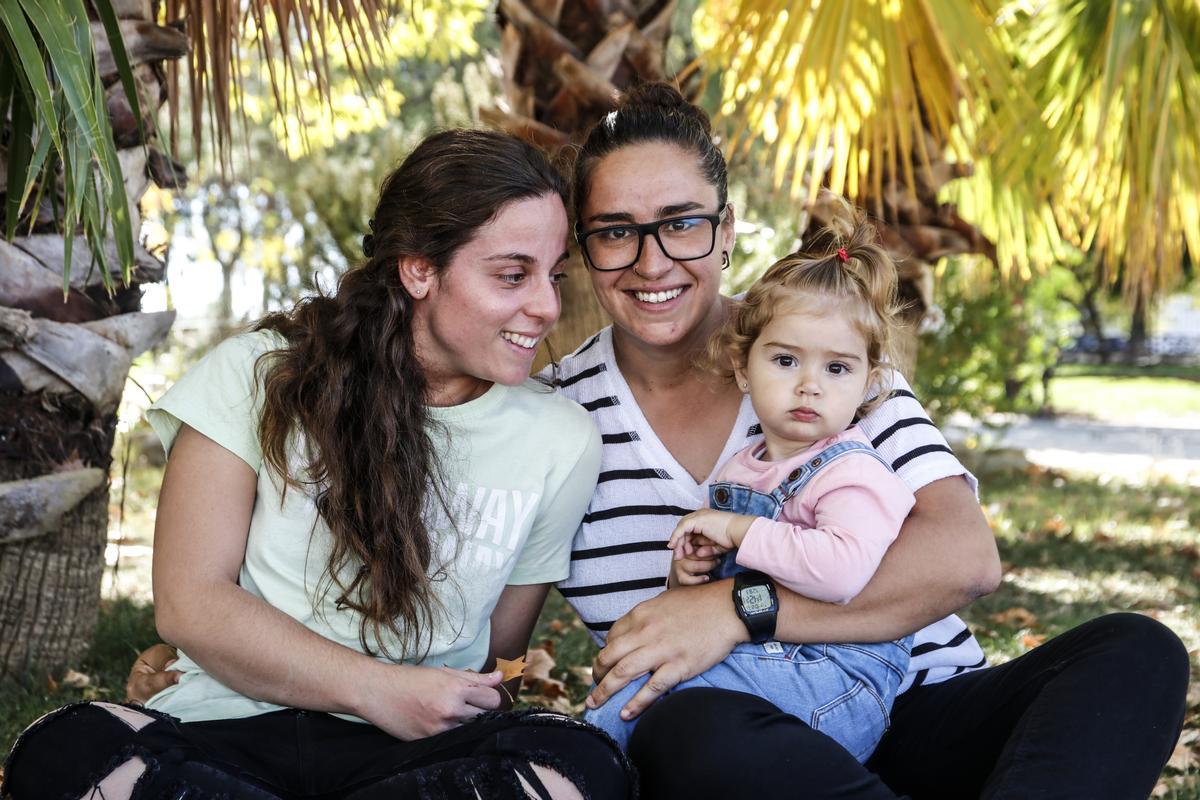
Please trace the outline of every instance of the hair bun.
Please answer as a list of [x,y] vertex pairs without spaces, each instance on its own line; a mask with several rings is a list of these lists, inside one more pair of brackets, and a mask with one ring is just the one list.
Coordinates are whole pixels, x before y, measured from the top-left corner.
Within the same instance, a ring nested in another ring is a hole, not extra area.
[[361,246],[365,257],[369,259],[374,256],[374,247],[375,239],[374,235],[375,225],[375,220],[373,217],[368,220],[369,233],[363,236]]
[[638,85],[626,90],[623,107],[628,109],[647,108],[657,108],[693,119],[700,123],[706,134],[711,134],[711,125],[709,116],[704,110],[687,100],[674,85],[664,82],[652,82]]

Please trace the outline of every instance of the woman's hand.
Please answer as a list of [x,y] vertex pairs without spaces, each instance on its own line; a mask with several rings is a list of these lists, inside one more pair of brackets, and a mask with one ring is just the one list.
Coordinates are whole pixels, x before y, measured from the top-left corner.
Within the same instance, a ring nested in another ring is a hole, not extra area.
[[408,741],[424,738],[452,729],[487,711],[494,710],[501,705],[500,685],[503,673],[497,671],[483,674],[450,668],[387,664],[380,661],[363,685],[358,715],[393,736]]
[[156,694],[165,689],[176,684],[183,672],[168,669],[177,659],[178,655],[175,648],[163,643],[158,643],[141,652],[130,670],[126,686],[126,701],[143,704]]
[[585,702],[589,708],[597,707],[635,678],[650,672],[651,678],[624,707],[623,718],[632,719],[639,715],[660,696],[681,681],[691,678],[723,660],[738,643],[749,640],[746,628],[737,617],[732,605],[732,581],[724,580],[713,583],[673,589],[639,604],[613,625],[604,648],[597,655],[592,669],[597,684]]

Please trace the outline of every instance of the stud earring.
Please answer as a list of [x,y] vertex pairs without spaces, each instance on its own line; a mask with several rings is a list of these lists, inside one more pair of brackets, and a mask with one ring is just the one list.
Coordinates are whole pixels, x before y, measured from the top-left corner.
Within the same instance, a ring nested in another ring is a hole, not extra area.
[[744,382],[740,383],[740,385],[741,391],[747,391],[748,389],[748,383]]

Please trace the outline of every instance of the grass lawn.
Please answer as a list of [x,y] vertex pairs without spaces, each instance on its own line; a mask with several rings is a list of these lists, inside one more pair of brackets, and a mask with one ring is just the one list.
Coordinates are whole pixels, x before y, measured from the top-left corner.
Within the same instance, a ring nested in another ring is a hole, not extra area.
[[[990,478],[984,488],[983,505],[998,539],[1005,568],[1004,583],[996,593],[977,602],[964,614],[993,662],[1002,662],[1077,624],[1107,611],[1128,610],[1149,614],[1169,625],[1183,638],[1193,656],[1193,685],[1185,734],[1192,744],[1179,747],[1156,796],[1186,800],[1200,800],[1200,688],[1195,681],[1200,671],[1200,498],[1188,487],[1172,484],[1132,487],[1094,479],[1080,480],[1034,468],[1028,472]],[[127,600],[105,601],[95,650],[78,669],[92,678],[89,687],[51,689],[45,677],[0,689],[0,752],[5,752],[14,735],[29,721],[48,710],[79,698],[121,698],[126,672],[135,652],[155,640],[150,609]],[[531,681],[524,699],[568,710],[579,708],[587,688],[594,647],[576,616],[555,592],[535,632],[534,643],[555,661],[544,679]]]
[[1200,427],[1200,368],[1169,367],[1149,372],[1145,369],[1126,367],[1087,367],[1084,373],[1082,365],[1070,365],[1059,369],[1051,383],[1050,394],[1051,404],[1056,412],[1082,415],[1118,424],[1136,425],[1141,424]]

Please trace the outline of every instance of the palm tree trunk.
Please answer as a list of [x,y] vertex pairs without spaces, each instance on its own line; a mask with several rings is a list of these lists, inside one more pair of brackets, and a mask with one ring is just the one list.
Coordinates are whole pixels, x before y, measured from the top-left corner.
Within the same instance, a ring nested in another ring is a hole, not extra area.
[[[63,297],[64,234],[55,227],[56,218],[48,198],[34,214],[33,234],[0,244],[0,675],[40,675],[78,664],[91,642],[96,624],[108,524],[108,477],[117,418],[116,411],[132,357],[163,339],[174,314],[140,314],[140,284],[160,280],[164,266],[139,246],[132,282],[108,293],[81,237],[74,242],[70,289]],[[117,144],[136,232],[140,219],[135,206],[152,179],[162,185],[178,185],[181,169],[152,148],[144,151],[138,124],[120,87],[101,25],[91,25]],[[130,2],[116,4],[145,114],[143,121],[149,139],[154,135],[153,113],[164,99],[162,61],[185,53],[187,38],[173,29],[152,24],[150,3]]]

